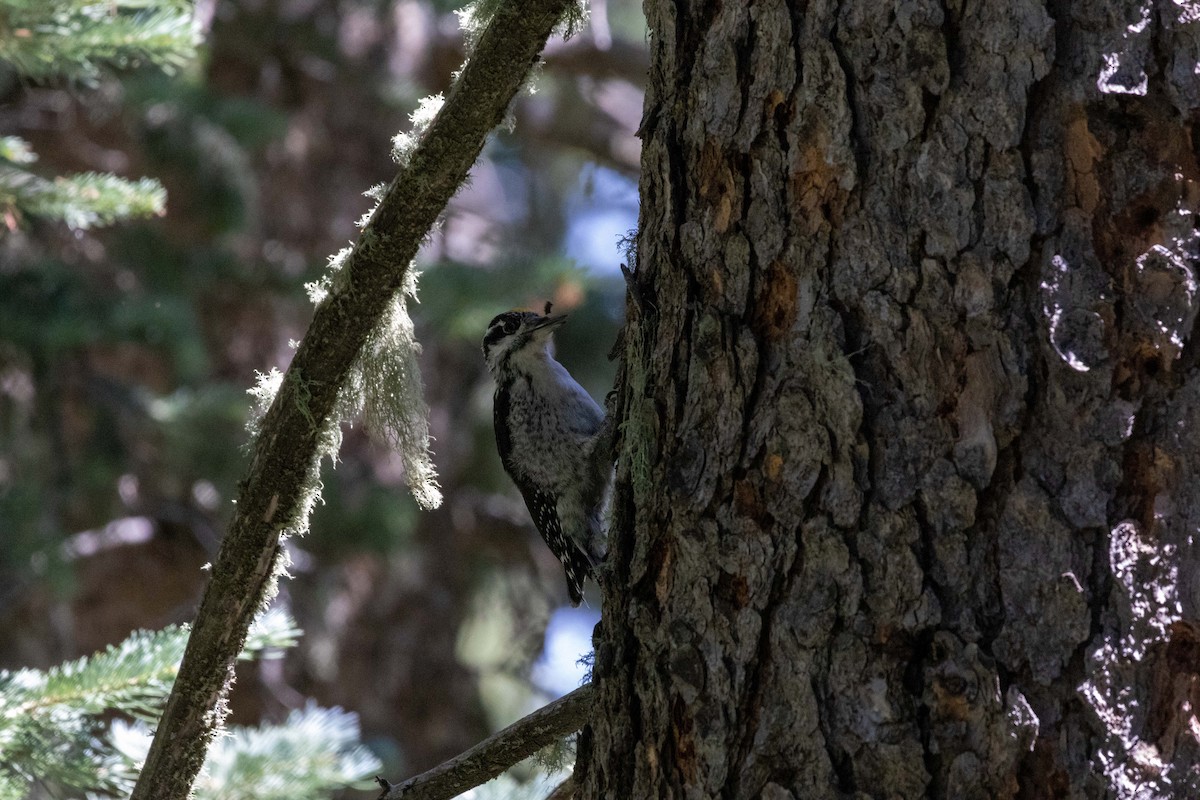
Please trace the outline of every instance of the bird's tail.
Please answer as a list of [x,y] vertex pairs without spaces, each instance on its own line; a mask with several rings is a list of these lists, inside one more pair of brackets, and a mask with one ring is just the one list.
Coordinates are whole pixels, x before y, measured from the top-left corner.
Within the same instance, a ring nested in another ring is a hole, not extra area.
[[593,565],[587,554],[577,547],[571,547],[564,562],[568,592],[572,607],[578,607],[582,601],[584,582],[588,577],[594,577]]

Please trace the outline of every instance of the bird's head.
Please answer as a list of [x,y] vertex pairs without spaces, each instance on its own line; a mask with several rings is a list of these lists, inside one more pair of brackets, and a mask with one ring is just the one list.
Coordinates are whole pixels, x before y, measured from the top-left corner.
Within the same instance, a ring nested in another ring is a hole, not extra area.
[[563,324],[568,317],[564,314],[551,315],[548,303],[546,315],[530,311],[510,311],[497,315],[489,324],[482,343],[483,352],[489,371],[494,375],[508,367],[524,356],[537,356],[545,353],[553,331]]

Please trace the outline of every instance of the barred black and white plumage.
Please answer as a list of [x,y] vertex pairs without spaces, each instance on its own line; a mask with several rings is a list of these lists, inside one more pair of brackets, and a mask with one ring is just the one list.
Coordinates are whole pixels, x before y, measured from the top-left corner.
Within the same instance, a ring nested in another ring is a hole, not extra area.
[[611,441],[603,412],[591,397],[552,356],[550,342],[553,331],[565,321],[565,315],[550,315],[548,307],[546,316],[531,312],[506,312],[492,319],[483,340],[483,351],[489,370],[495,379],[494,420],[498,449],[504,468],[516,484],[543,539],[564,567],[571,604],[576,606],[581,602],[584,580],[592,576],[604,553],[602,508],[611,468]]

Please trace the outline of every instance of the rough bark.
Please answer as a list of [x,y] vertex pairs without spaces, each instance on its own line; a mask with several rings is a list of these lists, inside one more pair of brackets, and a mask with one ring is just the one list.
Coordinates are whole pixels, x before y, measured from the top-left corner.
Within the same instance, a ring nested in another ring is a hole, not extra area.
[[610,570],[596,642],[597,715],[582,734],[577,774],[584,797],[819,798],[1199,797],[1196,705],[1200,697],[1200,557],[1192,534],[1200,520],[1200,366],[1191,336],[1196,314],[1200,12],[1190,3],[1107,0],[980,2],[647,3],[653,56],[643,123],[642,217],[625,334],[622,433]]
[[440,112],[388,189],[344,266],[348,278],[345,290],[333,293],[318,310],[261,425],[250,466],[237,501],[237,510],[222,545],[195,621],[181,667],[132,798],[136,800],[181,800],[188,796],[211,741],[226,714],[224,699],[249,625],[273,578],[280,534],[299,523],[320,434],[352,362],[404,280],[404,274],[421,241],[478,156],[487,134],[498,124],[570,0],[525,0],[501,3]]

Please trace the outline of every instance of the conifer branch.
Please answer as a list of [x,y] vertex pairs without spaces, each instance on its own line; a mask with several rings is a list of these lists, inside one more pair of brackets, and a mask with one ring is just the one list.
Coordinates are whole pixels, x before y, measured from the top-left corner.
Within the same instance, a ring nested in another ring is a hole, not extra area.
[[281,535],[304,524],[305,503],[311,500],[324,427],[352,362],[404,283],[406,272],[424,236],[468,173],[487,135],[500,121],[552,31],[571,6],[570,0],[503,0],[483,32],[444,105],[390,185],[344,265],[346,279],[321,304],[266,415],[261,420],[249,470],[239,492],[237,510],[222,543],[173,690],[131,800],[185,800],[226,713],[224,700],[250,620],[269,594],[276,572]]
[[121,220],[164,214],[166,194],[160,183],[148,177],[133,181],[106,174],[91,172],[46,179],[20,168],[4,166],[0,160],[0,214],[7,218],[32,216],[64,221],[69,227],[78,230],[107,225]]
[[398,784],[390,784],[380,778],[375,779],[384,789],[378,800],[447,800],[494,778],[517,763],[556,741],[577,731],[582,727],[591,708],[594,692],[591,684],[586,684],[518,721],[459,755],[432,769]]
[[192,4],[186,0],[106,0],[3,0],[0,4],[0,61],[7,62],[21,75],[34,80],[62,77],[94,84],[104,67],[126,69],[142,64],[154,64],[168,71],[179,69],[194,57],[199,37],[192,18]]
[[[135,756],[117,742],[139,748],[145,738],[141,733],[119,736],[117,732],[153,725],[171,689],[188,636],[186,628],[173,626],[157,631],[138,631],[102,652],[46,669],[0,670],[0,800],[19,800],[30,796],[30,787],[37,783],[97,796],[127,797],[136,776],[135,764],[145,757],[144,747]],[[357,719],[338,709],[310,709],[290,735],[303,743],[306,731],[311,762],[337,765],[321,773],[307,772],[308,782],[326,788],[352,782],[378,769],[357,744]],[[288,613],[273,608],[258,617],[251,628],[241,658],[269,657],[272,652],[293,645],[300,632]],[[226,738],[224,752],[244,766],[247,747],[234,748],[235,738]],[[121,721],[109,725],[101,716],[113,710],[137,719],[133,726]],[[298,769],[289,774],[294,783],[303,784],[304,772]],[[246,780],[245,770],[226,770]],[[243,735],[263,739],[270,731]]]

